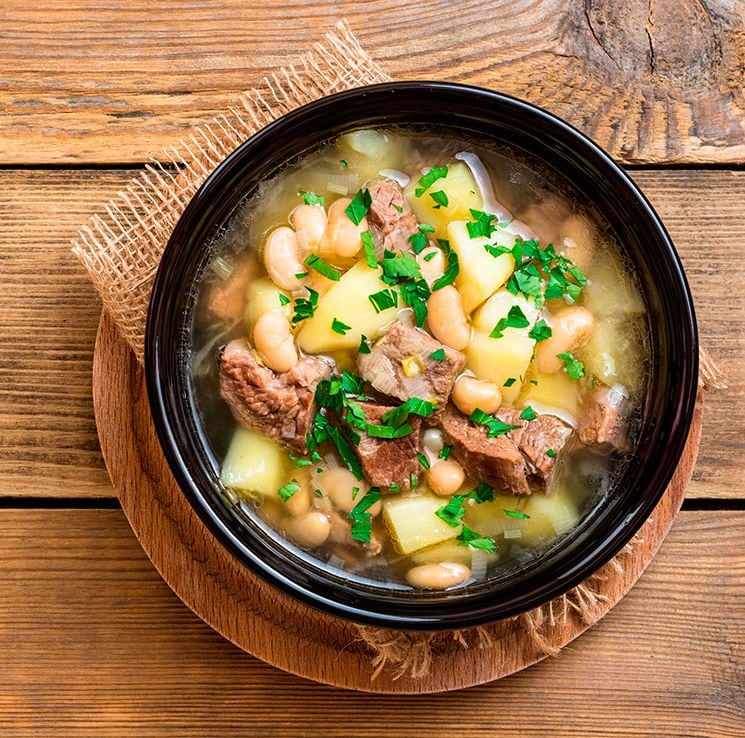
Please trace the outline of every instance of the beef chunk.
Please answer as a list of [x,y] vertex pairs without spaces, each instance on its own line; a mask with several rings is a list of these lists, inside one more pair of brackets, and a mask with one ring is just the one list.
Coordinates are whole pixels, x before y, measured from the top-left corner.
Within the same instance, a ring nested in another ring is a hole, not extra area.
[[[372,486],[387,487],[396,484],[403,489],[410,488],[410,481],[412,473],[416,476],[419,470],[418,457],[421,420],[418,416],[410,415],[407,421],[413,428],[412,434],[396,439],[384,439],[370,436],[358,429],[354,429],[360,436],[360,442],[354,448],[360,461],[364,475]],[[384,414],[395,408],[368,402],[358,402],[368,423],[380,425]]]
[[453,455],[464,467],[470,476],[493,486],[499,491],[519,495],[529,495],[534,488],[547,490],[555,465],[556,457],[547,455],[547,451],[551,449],[557,453],[564,445],[571,431],[566,425],[553,416],[543,415],[529,422],[520,419],[518,411],[503,409],[496,414],[504,422],[519,427],[502,436],[488,438],[486,426],[474,423],[452,406],[448,406],[442,416],[441,425],[446,442],[453,446]]
[[[379,392],[405,401],[413,397],[427,400],[442,406],[446,403],[458,375],[464,367],[465,357],[460,352],[445,346],[421,330],[395,323],[384,337],[372,347],[371,353],[359,355],[358,364],[361,376]],[[432,352],[444,350],[444,360],[431,359]]]
[[409,250],[409,237],[418,231],[418,223],[403,194],[402,188],[394,181],[387,179],[368,187],[371,198],[371,206],[367,215],[368,223],[376,248],[376,254],[381,258],[384,249],[395,252]]
[[302,359],[288,371],[280,374],[258,364],[246,340],[236,339],[226,346],[220,360],[220,379],[221,393],[237,421],[247,427],[258,431],[300,453],[306,450],[306,435],[315,413],[314,394],[319,382],[330,375],[331,367],[320,359],[308,357]]
[[602,450],[609,452],[616,450],[624,452],[629,450],[628,423],[629,402],[625,393],[619,389],[599,386],[585,400],[581,409],[578,424],[578,430],[580,441],[587,445],[599,446]]

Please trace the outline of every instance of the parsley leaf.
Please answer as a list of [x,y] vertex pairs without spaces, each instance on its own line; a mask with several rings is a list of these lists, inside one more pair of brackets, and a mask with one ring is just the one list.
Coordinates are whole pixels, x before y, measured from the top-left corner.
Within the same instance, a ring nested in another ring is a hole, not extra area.
[[279,294],[278,292],[278,298],[281,306],[285,306],[289,304],[290,300],[287,296],[280,292]]
[[397,293],[392,289],[386,289],[368,296],[376,312],[379,313],[385,310],[393,307],[397,307],[398,303]]
[[366,230],[361,235],[365,258],[367,264],[370,268],[375,269],[378,267],[375,251],[374,241],[370,231]]
[[439,179],[447,177],[448,171],[448,166],[434,166],[424,175],[418,180],[418,186],[415,190],[415,196],[419,198],[420,197]]
[[382,263],[383,273],[388,277],[397,281],[404,281],[408,279],[419,279],[422,275],[418,263],[409,255],[403,252],[399,252],[395,257],[384,257]]
[[428,240],[425,234],[421,232],[418,232],[411,235],[408,239],[409,243],[411,243],[412,249],[415,254],[419,254],[428,244]]
[[546,455],[551,458],[555,458],[557,454],[555,450],[553,449],[549,449],[546,451]]
[[429,193],[431,198],[436,204],[433,209],[438,209],[442,207],[447,207],[449,203],[448,197],[446,193],[442,190]]
[[334,317],[331,326],[331,330],[338,334],[345,335],[349,331],[352,327],[340,321]]
[[526,406],[524,410],[521,413],[519,417],[524,420],[529,421],[534,420],[537,416],[537,414],[531,406]]
[[432,260],[437,255],[437,251],[438,250],[434,249],[432,251],[426,254],[423,258],[425,262],[428,262]]
[[367,337],[363,334],[360,339],[360,344],[358,350],[358,354],[367,354],[371,353],[371,348],[368,342]]
[[341,167],[345,169],[348,167],[348,163],[346,160],[342,159],[341,158],[340,163]]
[[436,510],[434,513],[450,527],[458,527],[461,523],[461,519],[465,514],[466,511],[463,504],[468,495],[459,495],[457,494],[452,496],[449,502],[444,506]]
[[395,427],[388,425],[379,425],[368,423],[365,430],[368,435],[375,438],[390,439],[395,439],[404,437],[413,433],[413,427],[408,423],[403,423],[402,425]]
[[577,380],[585,376],[585,368],[584,363],[574,358],[572,354],[567,352],[565,352],[555,355],[565,363],[564,368],[568,377],[573,380]]
[[487,437],[491,438],[507,434],[512,430],[519,428],[521,426],[512,425],[505,423],[492,415],[486,413],[477,407],[468,418],[473,422],[483,425],[487,427]]
[[319,293],[311,288],[305,287],[310,297],[306,298],[295,298],[294,313],[291,321],[293,326],[304,320],[313,316],[318,302]]
[[503,509],[503,512],[506,516],[517,519],[530,519],[530,515],[522,512],[513,510]]
[[511,387],[517,380],[516,378],[512,377],[508,378],[507,378],[503,384],[504,387]]
[[370,543],[371,537],[371,527],[372,515],[368,510],[381,499],[381,490],[377,487],[371,487],[362,498],[348,514],[348,518],[352,520],[351,533],[352,539],[363,543]]
[[450,246],[449,242],[445,240],[440,240],[439,244],[445,248],[447,256],[447,266],[443,275],[434,282],[431,289],[432,293],[454,282],[460,271],[459,266],[458,255]]
[[460,545],[471,548],[484,551],[491,554],[495,552],[496,548],[496,543],[493,538],[481,536],[463,523],[460,534],[455,538]]
[[355,225],[359,225],[365,217],[372,203],[372,199],[368,189],[362,189],[357,192],[352,200],[345,209],[346,214]]
[[313,206],[323,206],[325,201],[325,197],[312,192],[306,191],[299,191],[297,194],[303,198],[305,204]]
[[527,335],[538,343],[548,339],[552,334],[552,329],[543,319],[539,319],[530,331]]
[[277,493],[282,500],[286,502],[300,489],[300,485],[296,480],[292,480],[280,488]]
[[336,281],[340,281],[341,274],[338,270],[328,264],[320,257],[315,254],[310,254],[303,263],[323,276],[331,280]]
[[442,449],[438,455],[438,458],[445,460],[448,459],[452,451],[452,446],[446,444]]
[[496,231],[496,226],[494,223],[497,217],[488,213],[472,209],[470,209],[470,213],[474,220],[466,223],[467,230],[471,239],[482,237],[490,237],[493,232]]
[[421,465],[425,470],[429,470],[430,468],[430,464],[427,458],[422,453],[418,453],[417,456],[418,460]]
[[529,322],[522,310],[518,305],[513,305],[510,309],[507,316],[499,320],[494,328],[489,335],[492,338],[499,338],[503,337],[503,331],[507,328],[523,328],[528,326]]
[[445,353],[444,348],[440,348],[431,353],[428,357],[438,361],[445,361]]
[[400,425],[405,422],[410,414],[417,415],[423,417],[430,417],[434,412],[435,408],[435,404],[426,400],[414,397],[407,400],[400,405],[386,412],[382,417],[382,421],[387,425],[395,427]]

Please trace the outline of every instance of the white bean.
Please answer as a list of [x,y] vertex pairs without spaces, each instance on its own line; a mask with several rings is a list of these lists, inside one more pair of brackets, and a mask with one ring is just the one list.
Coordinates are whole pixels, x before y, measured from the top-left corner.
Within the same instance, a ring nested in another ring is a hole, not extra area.
[[289,216],[289,220],[295,231],[302,253],[305,255],[317,249],[327,225],[327,216],[322,206],[314,205],[300,204],[293,209]]
[[596,239],[595,232],[590,222],[584,217],[577,215],[572,215],[563,222],[560,228],[561,234],[561,242],[564,246],[563,253],[584,271],[588,269],[593,259],[596,246]]
[[[428,246],[419,253],[416,258],[420,268],[421,273],[427,284],[431,287],[434,282],[444,274],[446,267],[446,259],[442,250],[435,246]],[[425,257],[430,257],[428,261]]]
[[[323,491],[341,513],[348,513],[357,505],[367,492],[367,486],[355,477],[353,473],[347,469],[340,467],[332,469],[325,470],[316,477],[316,482],[319,488]],[[368,510],[375,517],[381,511],[381,503],[379,501]]]
[[352,201],[348,198],[339,198],[329,207],[327,227],[320,242],[320,252],[322,257],[331,259],[335,257],[348,258],[355,257],[362,247],[361,233],[368,229],[366,217],[361,221],[359,225],[355,225],[345,213],[345,209]]
[[278,310],[270,310],[260,315],[256,321],[253,331],[253,342],[263,361],[268,367],[277,372],[286,372],[298,362],[298,355],[291,329],[291,323],[287,316]]
[[452,459],[437,461],[428,471],[428,480],[430,488],[438,495],[443,496],[450,496],[456,493],[463,484],[465,477],[465,473],[463,467]]
[[474,377],[463,375],[456,381],[452,394],[453,401],[457,408],[466,415],[470,415],[478,408],[487,413],[494,413],[500,407],[502,400],[501,390],[496,384],[478,379]]
[[299,545],[308,548],[314,548],[323,544],[328,538],[331,528],[331,524],[327,515],[319,511],[310,511],[299,516],[286,519],[283,526],[288,537]]
[[535,351],[535,366],[539,372],[547,374],[559,371],[563,367],[563,362],[557,355],[571,350],[587,341],[594,330],[594,317],[586,308],[575,306],[565,309],[554,316],[550,323],[552,334],[550,338],[537,344]]
[[436,456],[438,454],[442,451],[444,445],[443,432],[438,428],[430,428],[425,431],[422,436],[422,447]]
[[266,270],[273,282],[280,287],[291,291],[300,287],[303,280],[295,275],[308,271],[302,262],[304,255],[295,232],[287,226],[282,226],[272,231],[267,238],[264,246],[263,259]]
[[471,330],[463,308],[463,303],[461,295],[453,285],[448,285],[431,293],[427,302],[428,312],[428,322],[431,333],[441,342],[454,349],[461,350],[466,347],[470,339]]
[[410,585],[419,589],[442,590],[461,584],[467,580],[471,574],[470,569],[463,565],[451,562],[425,564],[414,567],[407,572],[406,578]]

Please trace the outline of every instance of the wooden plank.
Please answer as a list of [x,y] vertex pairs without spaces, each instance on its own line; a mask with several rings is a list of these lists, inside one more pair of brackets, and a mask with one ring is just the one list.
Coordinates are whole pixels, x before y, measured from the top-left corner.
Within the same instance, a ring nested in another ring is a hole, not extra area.
[[[69,240],[81,222],[124,184],[131,171],[4,171],[4,196],[0,202],[0,313],[4,318],[0,331],[0,495],[110,496],[112,492],[98,449],[91,405],[90,369],[99,305],[82,269],[69,253]],[[745,198],[745,175],[739,171],[640,171],[633,173],[662,215],[681,253],[694,292],[703,341],[726,374],[729,389],[708,395],[701,455],[689,497],[741,497],[745,468],[745,339],[738,317],[745,313],[745,262],[740,256],[740,242],[745,234],[745,214],[740,206]]]
[[745,160],[742,6],[726,0],[595,1],[531,0],[458,3],[456,13],[448,0],[427,0],[416,3],[300,0],[288,6],[265,0],[219,0],[109,3],[104,0],[60,4],[44,0],[7,0],[3,4],[0,43],[0,162],[139,162],[182,137],[193,124],[206,121],[229,105],[233,94],[252,85],[308,48],[345,16],[364,47],[395,78],[436,78],[467,82],[500,90],[531,100],[569,119],[626,162],[729,162]]
[[0,699],[0,730],[11,735],[129,735],[136,734],[304,736],[420,736],[447,735],[556,736],[740,736],[745,719],[745,615],[741,594],[745,583],[745,512],[683,512],[654,563],[636,587],[608,616],[559,656],[497,683],[446,695],[395,698],[333,690],[279,672],[249,657],[211,631],[173,596],[146,560],[120,512],[100,510],[54,511],[2,510],[0,518],[0,660],[4,685]]

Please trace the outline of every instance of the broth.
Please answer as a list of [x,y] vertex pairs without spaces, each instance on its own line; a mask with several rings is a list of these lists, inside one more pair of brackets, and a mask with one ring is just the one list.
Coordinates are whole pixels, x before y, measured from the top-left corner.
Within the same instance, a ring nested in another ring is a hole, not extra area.
[[260,517],[279,533],[317,558],[350,573],[416,589],[447,589],[520,567],[562,539],[613,492],[614,482],[630,461],[648,361],[646,308],[633,273],[599,214],[584,209],[581,194],[516,153],[435,131],[381,129],[348,133],[291,164],[252,194],[213,243],[198,295],[193,328],[192,371],[205,434],[220,465],[227,503]]

